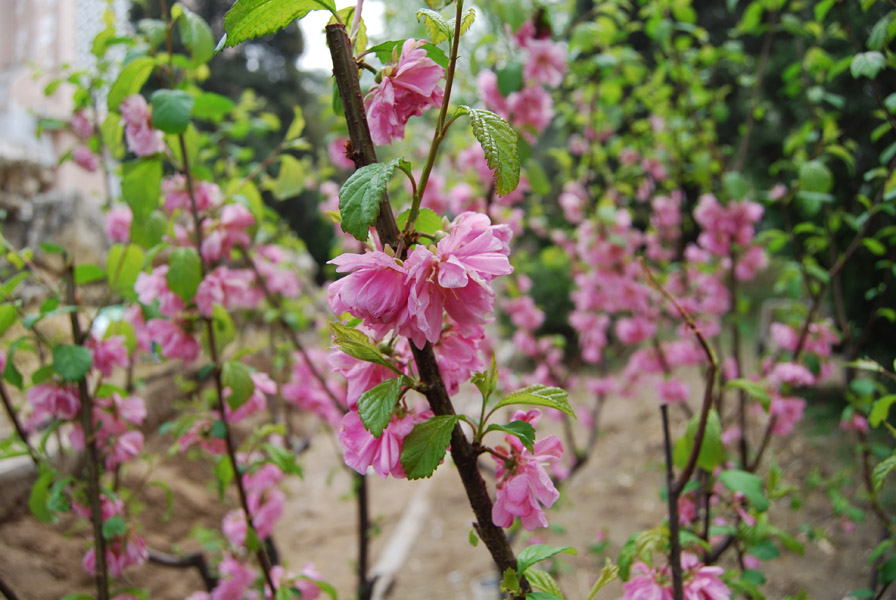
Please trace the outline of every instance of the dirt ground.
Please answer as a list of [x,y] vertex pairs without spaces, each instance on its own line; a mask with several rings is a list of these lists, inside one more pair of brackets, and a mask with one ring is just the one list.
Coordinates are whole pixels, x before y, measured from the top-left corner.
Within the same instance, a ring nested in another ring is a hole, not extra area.
[[[588,552],[599,530],[605,530],[609,544],[607,555],[615,558],[628,535],[660,523],[665,509],[658,492],[663,483],[661,424],[657,407],[646,392],[641,399],[608,402],[601,419],[601,436],[592,459],[569,482],[555,508],[548,514],[552,529],[537,533],[539,542],[577,547],[578,556],[562,555],[559,580],[568,600],[585,599],[604,559]],[[412,482],[368,477],[372,512],[378,534],[372,539],[371,566],[383,558],[385,547],[404,542],[409,549],[387,598],[414,600],[494,600],[495,596],[490,558],[481,544],[473,548],[467,540],[473,518],[455,470],[446,462],[432,479]],[[349,474],[342,468],[334,435],[321,431],[303,457],[304,480],[292,478],[285,487],[289,497],[287,512],[273,536],[283,562],[297,570],[311,561],[344,600],[353,596],[356,543],[356,518]],[[841,599],[850,591],[868,584],[867,556],[878,540],[879,530],[869,519],[848,536],[822,493],[817,491],[806,496],[800,513],[790,512],[786,500],[773,507],[773,522],[805,543],[804,557],[785,552],[763,568],[769,582],[761,588],[770,600],[805,591],[811,600]],[[73,592],[91,592],[91,580],[79,565],[89,536],[66,518],[54,525],[41,524],[28,514],[26,485],[11,483],[0,486],[0,577],[22,600],[56,599]],[[157,486],[144,486],[139,496],[147,508],[139,517],[149,547],[168,552],[189,551],[199,547],[191,532],[197,525],[216,529],[229,506],[222,505],[210,485],[209,466],[176,456],[161,461],[150,475],[169,484],[174,492],[174,512],[166,521],[165,492]],[[828,475],[844,466],[834,454],[848,455],[849,437],[838,431],[824,435],[810,434],[806,425],[786,440],[776,440],[771,453],[795,486],[816,466]],[[203,587],[197,572],[148,565],[125,572],[132,584],[148,587],[154,600],[181,599]],[[597,596],[598,600],[621,597],[621,586],[614,582]],[[425,518],[405,521],[405,534],[395,534],[404,513],[422,514]],[[808,539],[803,524],[825,536]],[[163,453],[169,440],[153,442],[155,449]],[[515,546],[524,544],[529,536],[520,536]]]

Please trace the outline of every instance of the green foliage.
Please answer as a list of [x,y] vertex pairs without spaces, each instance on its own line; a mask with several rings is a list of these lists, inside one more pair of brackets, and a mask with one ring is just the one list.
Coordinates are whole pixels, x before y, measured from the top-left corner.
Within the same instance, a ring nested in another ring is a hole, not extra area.
[[152,115],[152,125],[163,132],[173,134],[181,134],[185,132],[189,124],[194,102],[194,95],[182,90],[175,90],[161,89],[154,91],[151,97]]
[[486,429],[484,433],[488,433],[492,431],[500,431],[517,437],[530,452],[534,452],[533,447],[536,433],[534,428],[530,423],[523,421],[512,421],[506,425],[494,424],[490,424]]
[[516,405],[533,405],[553,408],[575,418],[575,414],[569,403],[566,391],[560,388],[554,387],[550,387],[539,384],[534,384],[515,391],[505,396],[495,407],[497,409],[505,406]]
[[364,333],[339,323],[330,323],[333,340],[333,344],[337,346],[348,355],[363,361],[376,363],[390,368],[401,376],[400,371],[390,362],[386,358]]
[[496,193],[503,196],[515,190],[519,183],[520,169],[520,161],[517,148],[518,136],[515,130],[501,117],[487,110],[475,109],[465,106],[459,106],[454,116],[466,115],[470,117],[474,135],[479,142],[485,154],[488,165],[494,172]]
[[53,363],[54,369],[65,381],[78,381],[84,378],[89,371],[93,361],[93,356],[89,349],[82,346],[59,344],[53,348]]
[[719,474],[718,479],[726,487],[733,492],[741,492],[753,507],[760,512],[764,512],[768,509],[770,505],[762,490],[762,481],[757,475],[743,470],[726,470]]
[[248,367],[236,360],[231,360],[224,362],[221,372],[221,381],[223,386],[230,389],[230,394],[225,398],[230,409],[234,411],[240,408],[249,398],[255,392],[255,385]]
[[[725,460],[725,454],[721,438],[722,431],[720,418],[715,410],[711,409],[707,418],[704,434],[697,461],[698,468],[711,472]],[[688,422],[687,433],[676,441],[673,452],[674,462],[677,467],[682,468],[686,465],[694,447],[696,434],[699,424],[700,414],[695,414]]]
[[450,441],[452,432],[459,419],[458,415],[443,415],[433,417],[423,422],[416,424],[410,434],[404,438],[401,456],[401,464],[409,480],[429,478],[443,459]]
[[170,290],[186,303],[190,303],[195,295],[202,278],[202,271],[201,258],[194,247],[179,247],[172,252],[169,261],[169,269],[166,275],[166,281]]
[[234,46],[246,40],[273,33],[285,27],[294,21],[304,17],[313,10],[328,10],[335,15],[336,9],[333,0],[237,0],[225,16],[225,35],[219,43],[217,49]]
[[121,103],[129,96],[139,93],[143,86],[149,78],[156,66],[155,59],[148,57],[137,57],[125,66],[111,87],[107,100],[107,105],[110,112],[118,113]]
[[343,231],[352,235],[360,241],[366,242],[369,235],[369,228],[375,225],[380,209],[381,202],[396,168],[404,168],[409,169],[411,165],[402,159],[396,159],[385,163],[376,163],[362,167],[354,172],[343,185],[339,192],[339,206],[341,218],[341,227]]
[[381,437],[383,431],[388,425],[391,420],[394,409],[398,402],[402,386],[402,377],[389,379],[362,393],[358,400],[358,414],[366,429],[376,438]]
[[536,544],[527,546],[520,551],[517,556],[517,573],[525,573],[529,568],[538,563],[561,553],[576,555],[577,551],[572,546],[565,546],[561,547],[542,544]]
[[186,6],[178,2],[172,8],[171,13],[172,19],[178,19],[179,33],[183,43],[189,51],[193,60],[193,66],[199,66],[209,61],[214,54],[215,45],[211,29],[205,21],[198,15],[189,10]]
[[134,297],[133,287],[143,267],[145,256],[144,252],[136,245],[128,245],[116,244],[111,247],[107,256],[106,267],[109,289],[118,294],[127,297]]

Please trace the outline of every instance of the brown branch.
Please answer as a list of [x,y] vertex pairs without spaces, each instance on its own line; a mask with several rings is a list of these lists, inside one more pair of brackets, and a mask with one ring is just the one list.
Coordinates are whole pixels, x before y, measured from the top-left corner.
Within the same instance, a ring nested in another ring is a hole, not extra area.
[[211,592],[217,585],[218,579],[211,573],[204,555],[200,552],[189,554],[181,557],[152,549],[148,549],[149,562],[163,566],[174,568],[196,568],[199,574],[202,579],[207,591]]
[[[664,451],[666,467],[667,501],[669,518],[670,562],[672,574],[674,600],[683,600],[683,581],[681,561],[681,546],[679,536],[679,514],[678,505],[681,489],[674,479],[671,439],[669,428],[668,405],[664,403],[660,406],[662,418],[664,442]],[[699,450],[699,446],[695,444],[695,449]]]
[[17,434],[24,444],[32,461],[37,469],[40,465],[38,455],[30,443],[27,434],[24,430],[20,422],[2,378],[0,378],[0,399],[1,399],[8,417],[12,423]]

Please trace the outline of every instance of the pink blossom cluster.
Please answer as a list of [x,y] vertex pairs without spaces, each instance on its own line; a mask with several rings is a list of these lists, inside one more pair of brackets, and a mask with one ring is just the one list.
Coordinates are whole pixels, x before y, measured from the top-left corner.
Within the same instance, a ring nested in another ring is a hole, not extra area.
[[[108,570],[111,575],[116,577],[120,576],[127,567],[144,564],[148,559],[148,552],[145,542],[132,525],[128,525],[125,532],[106,540],[105,557]],[[112,498],[104,493],[100,498],[101,511],[103,522],[107,521],[113,517],[126,517],[124,502],[119,498]],[[96,572],[96,549],[92,547],[87,551],[82,560],[82,565],[86,572],[92,575]],[[73,498],[72,508],[76,515],[84,519],[91,519],[90,509]]]
[[73,132],[79,139],[79,144],[72,151],[72,158],[77,165],[89,172],[94,172],[99,168],[100,158],[86,143],[94,136],[94,129],[89,116],[86,110],[81,110],[74,113],[71,120],[70,125]]
[[378,145],[388,145],[395,139],[403,139],[406,124],[410,117],[421,115],[426,108],[441,106],[444,92],[438,85],[445,74],[445,70],[428,57],[423,46],[425,42],[409,38],[402,45],[398,60],[386,66],[377,76],[378,83],[370,90],[365,98],[365,107],[372,140]]
[[[515,518],[519,518],[523,527],[530,531],[540,527],[547,527],[548,523],[542,506],[550,508],[559,496],[550,476],[545,469],[545,465],[561,459],[563,451],[562,443],[556,436],[550,435],[535,442],[533,448],[534,452],[528,450],[516,436],[506,435],[505,440],[508,447],[498,446],[495,451],[497,487],[496,499],[493,506],[492,517],[494,524],[500,527],[511,527]],[[517,411],[510,421],[525,421],[536,427],[542,415],[540,410],[534,409],[527,412]]]
[[[196,592],[187,597],[187,600],[244,600],[248,598],[257,599],[259,594],[252,588],[258,578],[257,570],[247,560],[226,552],[217,566],[220,574],[217,586],[210,592]],[[316,582],[322,578],[312,563],[307,563],[298,575],[279,565],[273,566],[270,574],[276,591],[282,588],[297,590],[303,600],[315,600],[320,597],[321,590]],[[265,585],[265,598],[272,599],[270,591]]]
[[553,100],[547,88],[556,88],[562,83],[566,68],[567,53],[563,47],[548,38],[538,38],[534,27],[531,22],[526,22],[513,37],[522,57],[523,65],[523,85],[521,89],[510,93],[505,97],[499,89],[497,76],[493,71],[485,70],[481,71],[477,80],[479,97],[483,100],[488,108],[508,120],[531,143],[550,123],[554,115]]
[[[720,577],[725,571],[720,567],[702,565],[694,554],[684,552],[681,556],[681,564],[684,571],[684,597],[688,600],[728,600],[731,596],[731,592]],[[624,592],[623,600],[673,600],[673,594],[670,567],[652,568],[640,560],[632,566],[630,579],[623,585]]]
[[125,136],[128,148],[132,152],[137,156],[142,157],[164,152],[166,148],[162,132],[152,127],[150,109],[145,99],[140,94],[134,94],[124,99],[119,108],[125,127]]
[[[343,378],[333,374],[342,372],[335,368],[331,370],[328,365],[328,354],[318,347],[310,347],[301,352],[294,352],[290,380],[282,386],[282,396],[284,401],[304,411],[312,413],[335,428],[339,427],[344,413],[347,408],[346,397],[347,393]],[[374,364],[356,360],[340,352],[331,353],[348,362],[354,361],[359,369],[364,365],[379,366]],[[355,391],[354,403],[362,392]],[[324,378],[324,383],[319,380],[318,375]],[[350,366],[344,371],[352,371]],[[364,391],[377,383],[372,383]]]
[[329,304],[335,314],[348,313],[360,319],[380,338],[393,331],[410,338],[419,349],[427,342],[437,343],[442,335],[445,312],[449,316],[451,325],[461,336],[470,337],[478,334],[494,307],[494,292],[489,284],[496,276],[510,274],[513,269],[508,260],[510,232],[506,226],[493,226],[486,215],[467,212],[460,215],[453,221],[449,235],[439,241],[434,249],[417,245],[403,262],[379,250],[362,255],[343,254],[330,262],[337,265],[337,271],[349,275],[331,284],[328,289]]
[[694,212],[694,219],[702,228],[698,241],[699,246],[714,256],[721,257],[734,261],[734,273],[738,280],[745,281],[753,279],[757,271],[766,267],[768,260],[764,249],[752,242],[755,235],[755,224],[762,218],[763,210],[762,205],[749,201],[731,202],[724,206],[711,194],[704,194],[700,198]]
[[[243,484],[247,497],[247,502],[253,525],[258,536],[263,540],[272,534],[277,521],[283,514],[285,494],[278,486],[284,475],[280,468],[267,461],[257,468],[242,475]],[[222,531],[234,548],[241,548],[245,546],[247,527],[245,515],[241,507],[227,512],[222,523]]]

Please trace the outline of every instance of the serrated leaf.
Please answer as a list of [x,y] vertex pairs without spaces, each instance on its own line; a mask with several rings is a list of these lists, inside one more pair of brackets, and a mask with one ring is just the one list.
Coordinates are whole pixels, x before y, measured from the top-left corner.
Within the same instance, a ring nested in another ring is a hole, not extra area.
[[312,11],[317,10],[328,10],[335,15],[336,7],[333,0],[237,0],[225,16],[225,24],[226,36],[218,46],[232,47],[246,40],[276,32],[298,19],[302,18]]
[[102,527],[102,534],[104,539],[108,540],[123,535],[127,530],[127,523],[121,515],[113,515],[104,521]]
[[54,369],[65,381],[80,381],[89,371],[93,361],[93,356],[90,350],[82,346],[60,344],[53,348],[53,363]]
[[741,470],[726,470],[719,474],[718,480],[731,491],[742,493],[753,506],[760,512],[765,512],[770,506],[762,490],[762,481],[757,475]]
[[866,77],[870,79],[875,79],[878,74],[886,65],[886,60],[884,56],[880,51],[873,50],[857,54],[854,56],[850,65],[850,71],[854,79],[861,77]]
[[524,547],[517,556],[517,573],[523,573],[533,565],[557,554],[562,553],[577,555],[577,551],[573,547],[569,546],[560,547],[541,544],[537,544]]
[[178,22],[181,41],[190,52],[194,66],[198,66],[207,62],[213,57],[215,44],[212,32],[209,26],[201,17],[190,10],[181,3],[174,4],[182,12],[182,17]]
[[765,410],[769,410],[771,399],[767,391],[759,383],[746,379],[741,378],[731,380],[726,383],[726,389],[734,388],[742,390],[749,396],[754,399],[759,401]]
[[410,434],[404,438],[401,456],[401,463],[407,477],[410,480],[430,477],[444,457],[449,444],[452,432],[459,419],[458,415],[442,415],[433,417],[423,422],[416,424]]
[[357,330],[338,323],[331,323],[330,325],[333,337],[333,343],[348,355],[363,361],[376,363],[388,367],[401,374],[385,357],[363,332]]
[[[475,21],[476,16],[476,12],[474,8],[468,8],[464,13],[461,20],[460,35],[465,34]],[[454,19],[453,18],[451,24],[453,29],[457,28],[455,26]]]
[[241,362],[234,360],[229,360],[224,363],[222,367],[221,377],[223,386],[230,388],[231,392],[226,399],[229,408],[234,411],[240,408],[249,398],[255,390],[255,385],[248,368]]
[[875,401],[868,417],[868,421],[871,426],[876,427],[878,426],[887,419],[891,405],[896,401],[896,394],[890,394],[882,397]]
[[540,384],[535,384],[515,391],[507,395],[494,408],[498,408],[511,405],[533,405],[549,407],[559,410],[575,418],[576,416],[568,401],[567,392],[561,388],[544,386]]
[[170,134],[180,134],[185,132],[189,123],[195,101],[193,96],[188,92],[181,90],[158,89],[151,95],[152,114],[151,121],[155,128]]
[[156,157],[148,157],[127,162],[122,165],[122,197],[133,213],[133,222],[139,222],[148,217],[159,205],[160,193],[160,188],[163,172],[161,160]]
[[517,437],[530,452],[534,452],[533,447],[536,433],[534,428],[530,423],[523,421],[512,421],[506,425],[494,424],[490,424],[485,431],[486,434],[492,431],[500,431]]
[[389,379],[362,393],[358,400],[358,410],[359,416],[364,426],[375,438],[379,438],[391,420],[394,408],[398,402],[402,385],[402,378],[398,377]]
[[148,57],[138,57],[125,66],[109,90],[107,105],[110,112],[119,113],[121,103],[129,96],[138,93],[150,76],[155,66],[155,59]]
[[896,455],[892,455],[879,463],[875,466],[872,472],[872,482],[875,492],[879,492],[882,489],[884,481],[887,476],[896,466]]
[[369,235],[369,227],[374,226],[380,210],[380,204],[395,170],[403,159],[395,159],[385,163],[376,163],[365,166],[355,171],[342,186],[339,192],[339,206],[341,217],[341,227],[343,231],[352,235],[360,241],[366,242]]
[[166,281],[172,292],[182,299],[185,303],[189,303],[194,297],[202,279],[202,273],[201,260],[197,251],[191,247],[179,247],[173,251],[169,260],[169,268],[166,274]]
[[524,573],[526,578],[534,589],[539,590],[553,596],[562,598],[562,593],[556,580],[547,571],[531,568]]
[[508,122],[496,114],[489,111],[460,106],[454,115],[466,114],[470,116],[474,135],[482,147],[485,154],[488,166],[494,171],[495,179],[495,188],[498,194],[503,196],[515,190],[519,182],[520,168],[520,162],[518,154],[518,136]]
[[600,576],[591,589],[587,598],[587,600],[593,600],[597,593],[602,588],[608,583],[618,578],[620,572],[620,568],[611,562],[609,558],[606,559]]
[[416,16],[418,23],[422,19],[433,44],[437,44],[452,38],[452,28],[444,18],[436,11],[424,8],[417,11]]

